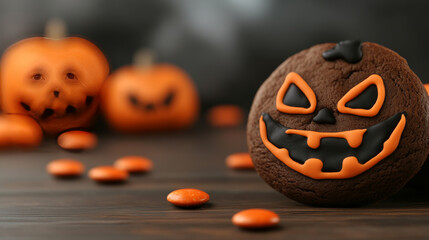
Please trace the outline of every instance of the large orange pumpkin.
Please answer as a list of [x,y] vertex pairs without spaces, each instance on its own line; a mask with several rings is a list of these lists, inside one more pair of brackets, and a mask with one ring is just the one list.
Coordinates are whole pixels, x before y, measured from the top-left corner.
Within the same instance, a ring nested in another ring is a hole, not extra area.
[[194,123],[198,115],[199,107],[199,98],[195,87],[189,76],[182,69],[170,64],[157,64],[143,68],[135,66],[129,66],[121,68],[111,75],[104,87],[102,97],[102,107],[106,117],[111,126],[118,131],[128,133],[173,130],[187,127]]
[[0,65],[1,73],[0,77],[1,81],[0,96],[3,113],[25,115],[30,116],[36,120],[46,134],[57,134],[65,130],[84,127],[88,126],[98,109],[99,95],[102,85],[108,74],[109,70],[107,60],[99,49],[93,44],[81,38],[74,37],[59,39],[51,39],[39,37],[35,37],[23,40],[13,45],[4,53]]

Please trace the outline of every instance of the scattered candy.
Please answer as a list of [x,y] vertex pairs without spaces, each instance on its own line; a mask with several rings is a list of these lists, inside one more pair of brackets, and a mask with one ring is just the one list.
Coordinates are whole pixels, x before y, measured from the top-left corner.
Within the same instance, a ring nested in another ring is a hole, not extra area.
[[233,224],[239,227],[249,229],[255,229],[270,228],[276,226],[280,220],[279,216],[275,213],[269,210],[264,209],[260,209],[254,208],[256,209],[249,209],[241,211],[235,214],[232,218]]
[[151,170],[153,165],[152,161],[147,158],[139,156],[125,156],[115,161],[114,166],[119,169],[132,173],[136,173],[147,172]]
[[69,131],[61,134],[57,139],[58,145],[62,148],[68,150],[85,150],[94,148],[97,144],[98,140],[96,135],[92,133],[84,131]]
[[170,193],[167,197],[168,201],[176,206],[181,207],[197,207],[202,205],[209,201],[210,197],[209,196],[206,192],[196,189],[179,189]]
[[89,172],[89,177],[93,180],[98,182],[107,183],[112,183],[121,182],[125,181],[128,177],[128,173],[126,171],[118,169],[112,166],[97,166],[99,167],[92,168]]
[[249,153],[236,153],[229,155],[226,159],[226,164],[229,168],[234,169],[254,169],[254,165],[251,158]]
[[83,173],[85,169],[84,165],[80,162],[76,160],[70,159],[59,159],[53,161],[48,164],[46,169],[51,175],[59,177],[75,177],[79,176]]
[[41,128],[39,124],[32,118],[28,116],[22,115],[4,114],[0,114],[0,148],[2,149],[18,147],[19,148],[29,149],[33,148],[37,146],[41,143],[43,137],[43,133]]
[[209,123],[213,126],[218,127],[230,127],[237,126],[243,123],[244,119],[244,113],[242,109],[238,106],[234,105],[220,105],[213,107],[208,111],[207,115],[207,119]]

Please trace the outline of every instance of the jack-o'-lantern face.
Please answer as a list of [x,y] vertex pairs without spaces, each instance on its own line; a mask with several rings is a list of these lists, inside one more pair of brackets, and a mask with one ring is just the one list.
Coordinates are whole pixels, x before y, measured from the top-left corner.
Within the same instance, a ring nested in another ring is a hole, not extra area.
[[125,67],[119,70],[112,75],[107,82],[103,90],[103,100],[102,106],[108,121],[116,130],[128,133],[169,130],[177,129],[187,127],[195,121],[198,114],[199,102],[197,92],[190,78],[179,68],[172,65],[162,64],[157,64],[146,69],[142,69],[137,67]]
[[93,117],[97,109],[101,87],[108,74],[108,64],[104,56],[96,46],[86,40],[72,37],[59,40],[55,40],[44,38],[31,38],[18,42],[7,50],[2,59],[1,66],[1,100],[3,112],[14,114],[25,114],[31,116],[38,121],[45,133],[55,134],[68,129],[83,127],[87,125]]
[[[261,114],[259,124],[260,136],[265,147],[278,159],[292,169],[308,177],[315,179],[344,179],[354,177],[368,170],[394,152],[398,146],[406,124],[406,106],[394,106],[389,102],[395,96],[385,89],[389,89],[393,92],[399,90],[395,85],[376,73],[368,73],[364,71],[357,71],[341,79],[332,79],[326,78],[311,79],[312,74],[304,73],[309,79],[304,79],[299,73],[291,71],[286,74],[284,80],[275,97],[275,112],[269,109]],[[385,87],[385,83],[389,83],[389,88]]]

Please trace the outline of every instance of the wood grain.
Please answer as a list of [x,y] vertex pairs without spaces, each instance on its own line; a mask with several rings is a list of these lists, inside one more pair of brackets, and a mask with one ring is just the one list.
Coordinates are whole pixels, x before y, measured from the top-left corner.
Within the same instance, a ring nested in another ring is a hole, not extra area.
[[[100,145],[92,151],[80,153],[69,153],[56,146],[54,139],[46,140],[40,148],[33,152],[10,151],[0,153],[0,239],[30,239],[34,240],[59,239],[101,239],[105,240],[118,239],[309,239],[429,239],[429,193],[408,188],[385,201],[360,208],[343,209],[335,208],[315,208],[292,201],[268,187],[253,171],[236,171],[226,168],[224,161],[228,154],[247,150],[244,128],[219,130],[201,126],[188,132],[141,136],[123,136],[111,134],[100,134]],[[88,169],[94,166],[111,164],[119,157],[135,154],[145,156],[153,160],[155,169],[149,174],[132,175],[127,183],[120,185],[100,185],[91,181],[86,175],[79,179],[63,180],[56,179],[46,174],[45,167],[50,160],[66,157],[75,158],[84,162]],[[267,231],[244,231],[231,224],[231,216],[239,210],[257,207],[273,210],[281,216],[280,227]],[[211,197],[210,203],[199,209],[186,210],[174,207],[165,200],[170,191],[184,187],[198,188],[209,193]]]

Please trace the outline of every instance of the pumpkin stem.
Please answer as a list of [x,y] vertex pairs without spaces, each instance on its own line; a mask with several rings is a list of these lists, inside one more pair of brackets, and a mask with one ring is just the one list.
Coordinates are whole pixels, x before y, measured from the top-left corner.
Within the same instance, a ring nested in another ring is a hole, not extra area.
[[46,23],[45,30],[45,36],[46,38],[55,39],[61,39],[65,37],[66,35],[66,25],[64,21],[60,19],[51,19]]
[[135,67],[145,70],[149,68],[153,65],[154,61],[154,56],[153,52],[149,49],[139,49],[135,54],[133,63]]

